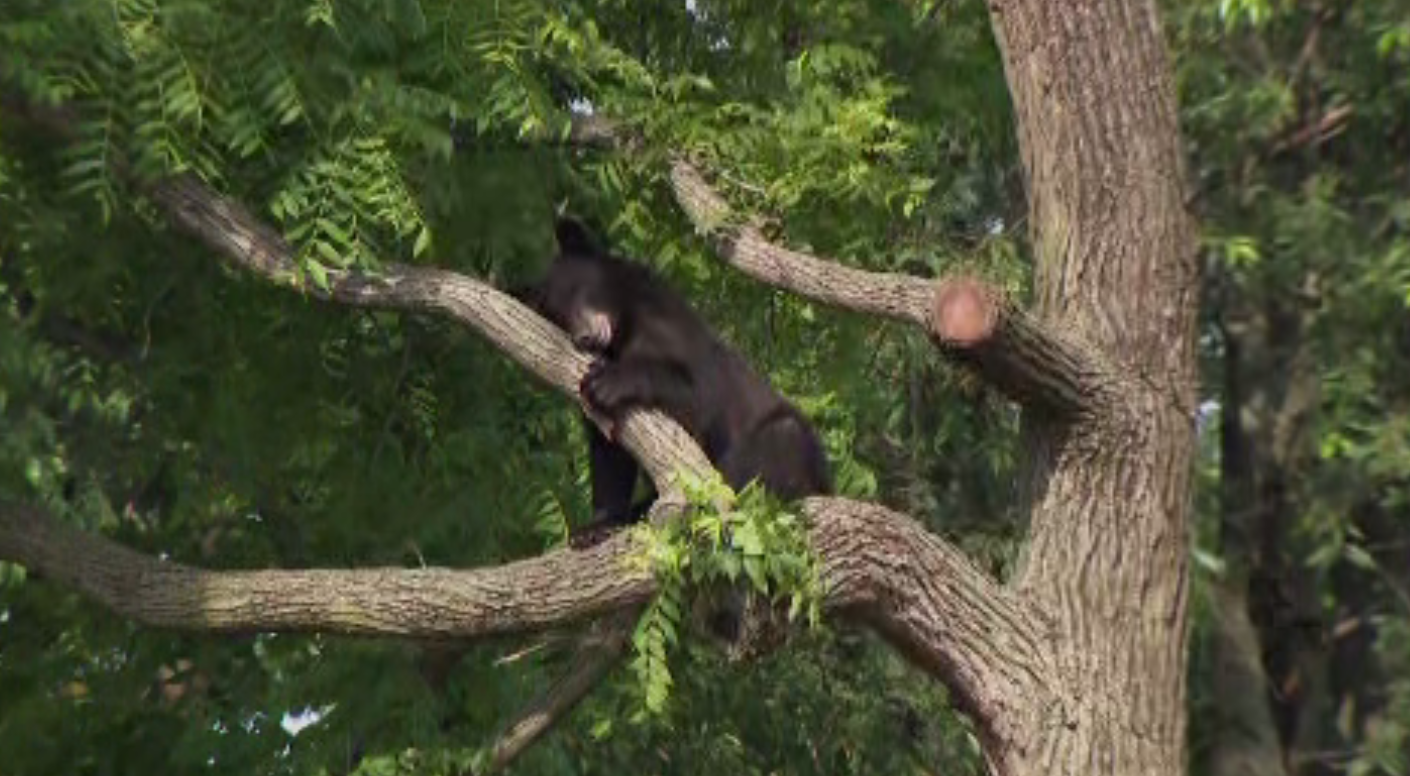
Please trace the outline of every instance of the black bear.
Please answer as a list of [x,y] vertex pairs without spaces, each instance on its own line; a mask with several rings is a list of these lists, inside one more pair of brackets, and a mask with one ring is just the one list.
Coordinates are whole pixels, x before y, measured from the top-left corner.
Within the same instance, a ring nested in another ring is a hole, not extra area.
[[[803,415],[714,333],[685,300],[644,267],[603,251],[581,223],[561,217],[556,224],[558,253],[541,282],[514,294],[569,334],[576,347],[597,356],[579,388],[587,404],[614,422],[630,407],[655,408],[675,419],[691,434],[731,487],[739,490],[754,480],[775,496],[787,500],[831,492],[831,475],[818,435]],[[631,502],[640,468],[630,454],[588,421],[594,522],[573,534],[573,546],[591,546],[617,527],[640,520],[655,495],[634,506]]]

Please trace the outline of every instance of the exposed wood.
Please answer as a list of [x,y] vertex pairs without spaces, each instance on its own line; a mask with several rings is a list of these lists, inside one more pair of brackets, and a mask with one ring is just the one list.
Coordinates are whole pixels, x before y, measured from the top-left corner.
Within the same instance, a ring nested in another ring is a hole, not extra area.
[[1015,400],[1063,415],[1091,411],[1091,404],[1108,398],[1115,375],[1093,349],[1068,334],[1061,335],[1005,300],[1001,294],[975,278],[962,276],[933,280],[856,269],[775,244],[752,225],[734,225],[735,215],[694,166],[679,160],[672,163],[671,178],[676,198],[698,228],[712,237],[723,259],[749,276],[816,301],[917,325],[954,359],[976,369],[980,376]]

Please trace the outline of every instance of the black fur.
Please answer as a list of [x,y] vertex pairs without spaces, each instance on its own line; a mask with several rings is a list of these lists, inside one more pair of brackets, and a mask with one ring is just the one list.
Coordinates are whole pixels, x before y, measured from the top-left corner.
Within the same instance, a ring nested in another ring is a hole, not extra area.
[[[725,344],[682,298],[642,266],[613,256],[600,248],[580,222],[560,218],[556,230],[559,252],[542,281],[517,295],[567,332],[577,346],[598,356],[579,388],[588,404],[614,422],[630,407],[655,408],[671,416],[693,436],[732,488],[741,489],[756,478],[767,491],[786,500],[831,492],[831,475],[820,441],[805,417],[757,374],[738,353]],[[640,470],[632,456],[589,422],[594,524],[573,533],[575,546],[594,543],[614,528],[639,520],[655,495],[635,506],[630,502]]]

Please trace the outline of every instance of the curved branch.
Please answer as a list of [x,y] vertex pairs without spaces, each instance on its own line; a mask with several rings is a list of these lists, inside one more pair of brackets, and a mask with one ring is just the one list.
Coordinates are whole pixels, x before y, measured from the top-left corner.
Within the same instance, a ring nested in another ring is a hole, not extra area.
[[[318,287],[299,272],[292,253],[282,236],[258,219],[236,200],[219,194],[191,175],[166,178],[151,185],[147,190],[173,221],[232,263],[274,283],[320,298],[354,306],[443,313],[479,331],[503,352],[558,389],[580,400],[577,387],[592,360],[574,348],[564,333],[512,297],[488,285],[448,270],[393,264],[386,265],[376,274],[351,271],[329,271],[327,290]],[[662,495],[674,490],[669,479],[677,472],[705,473],[714,470],[694,440],[676,423],[661,412],[634,410],[612,429],[615,436],[640,461]]]
[[959,549],[931,533],[917,521],[876,505],[839,498],[811,498],[803,505],[811,523],[810,538],[822,559],[828,607],[869,624],[915,664],[942,680],[953,694],[956,705],[972,715],[988,743],[1002,747],[1024,739],[1026,719],[1016,710],[1034,707],[1036,699],[1057,697],[1058,671],[1051,644],[1055,638],[1047,621],[1014,591],[999,584],[970,561]]
[[751,277],[812,299],[851,310],[909,322],[931,330],[930,309],[934,291],[930,282],[907,275],[870,272],[856,269],[772,244],[752,225],[732,225],[735,217],[729,205],[704,179],[695,167],[677,159],[671,164],[670,179],[676,199],[698,230],[713,238],[723,257],[732,265]]

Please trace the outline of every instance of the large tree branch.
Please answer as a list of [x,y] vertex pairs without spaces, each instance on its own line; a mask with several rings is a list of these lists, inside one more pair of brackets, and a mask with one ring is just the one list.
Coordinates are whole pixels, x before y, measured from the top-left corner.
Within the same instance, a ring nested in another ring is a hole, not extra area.
[[1035,699],[1049,698],[1055,714],[1059,711],[1054,687],[1059,683],[1051,645],[1053,635],[1047,621],[1014,591],[998,584],[956,548],[911,519],[872,504],[838,498],[815,498],[805,501],[805,512],[811,519],[810,539],[822,560],[829,609],[842,611],[872,626],[914,663],[942,680],[953,692],[956,704],[976,719],[989,743],[1004,747],[1022,738],[1020,707],[1031,707]]
[[57,520],[32,507],[0,501],[0,556],[69,586],[118,613],[151,626],[213,632],[288,631],[433,638],[461,638],[536,631],[606,614],[646,602],[656,586],[648,572],[624,563],[630,539],[624,532],[586,551],[556,551],[534,558],[476,570],[412,569],[209,571],[150,557]]
[[[354,306],[439,312],[474,328],[512,358],[565,393],[578,398],[578,386],[592,360],[576,349],[560,330],[510,296],[490,286],[451,271],[395,264],[385,265],[377,274],[330,270],[327,289],[320,288],[298,271],[293,255],[283,237],[249,213],[239,202],[217,193],[192,176],[176,176],[151,184],[149,194],[179,226],[191,233],[230,262],[270,281],[320,298]],[[637,457],[662,494],[672,491],[671,476],[678,472],[704,473],[714,469],[692,438],[668,416],[654,411],[631,411],[613,431],[617,439]]]
[[1112,373],[1101,358],[1076,339],[1059,335],[1004,299],[1000,293],[974,277],[958,276],[931,281],[904,275],[859,270],[776,245],[752,224],[737,224],[728,204],[690,163],[677,159],[671,165],[671,181],[675,196],[696,227],[711,237],[726,261],[749,276],[824,303],[919,325],[949,355],[976,369],[981,376],[1018,401],[1067,412],[1089,409],[1103,400],[1113,386]]
[[[73,588],[115,612],[151,626],[205,632],[321,632],[369,636],[462,639],[539,631],[630,610],[644,604],[655,591],[654,579],[632,557],[630,533],[623,532],[586,551],[555,551],[535,558],[475,570],[410,569],[210,571],[153,558],[60,521],[33,507],[0,501],[0,557]],[[812,498],[803,503],[811,542],[821,558],[827,610],[869,622],[921,667],[945,681],[994,740],[1008,741],[1005,708],[1050,690],[1052,667],[1044,623],[1011,591],[997,584],[954,548],[911,519],[881,507],[839,498]],[[570,687],[570,693],[548,704],[574,701],[582,694]],[[608,664],[590,672],[599,677]]]

